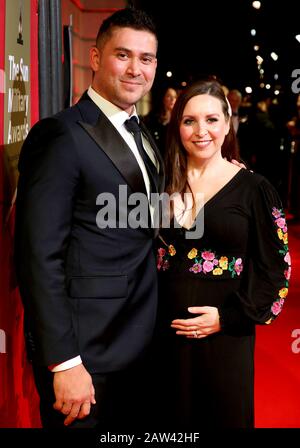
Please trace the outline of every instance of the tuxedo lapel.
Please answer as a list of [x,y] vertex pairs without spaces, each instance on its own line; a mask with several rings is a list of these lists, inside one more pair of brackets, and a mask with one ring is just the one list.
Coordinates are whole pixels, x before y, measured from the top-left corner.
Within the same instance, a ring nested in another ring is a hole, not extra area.
[[[79,124],[88,134],[109,158],[124,178],[127,184],[129,185],[133,192],[141,192],[147,194],[145,185],[142,173],[134,155],[124,140],[108,119],[98,107],[93,102],[86,93],[78,104],[83,120],[78,122]],[[96,122],[95,119],[95,113],[96,115]]]
[[140,119],[140,125],[142,132],[146,137],[150,143],[151,146],[159,163],[159,168],[160,166],[159,173],[159,193],[162,193],[164,190],[164,182],[165,178],[164,171],[164,162],[160,152],[151,134],[143,122]]

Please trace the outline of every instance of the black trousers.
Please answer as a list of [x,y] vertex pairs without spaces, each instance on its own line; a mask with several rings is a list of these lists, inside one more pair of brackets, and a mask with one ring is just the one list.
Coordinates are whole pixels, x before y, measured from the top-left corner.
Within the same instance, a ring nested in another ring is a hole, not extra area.
[[53,387],[53,373],[49,371],[46,367],[41,367],[33,366],[34,375],[37,388],[40,398],[40,414],[43,428],[95,428],[100,430],[107,429],[111,429],[118,430],[123,429],[136,431],[150,428],[152,416],[151,395],[151,380],[147,366],[147,362],[142,361],[124,370],[116,372],[100,374],[91,374],[95,392],[96,404],[91,406],[91,411],[88,417],[81,420],[77,419],[70,425],[66,427],[63,422],[66,417],[60,412],[53,409],[55,398]]

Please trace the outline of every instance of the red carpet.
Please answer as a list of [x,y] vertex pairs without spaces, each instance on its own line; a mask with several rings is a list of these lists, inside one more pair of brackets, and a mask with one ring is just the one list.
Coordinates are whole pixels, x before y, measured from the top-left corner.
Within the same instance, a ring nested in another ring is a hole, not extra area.
[[289,294],[282,312],[278,319],[269,326],[257,326],[256,357],[255,398],[256,402],[255,411],[255,427],[260,428],[300,428],[300,224],[288,223],[289,235],[289,247],[292,259],[292,271]]

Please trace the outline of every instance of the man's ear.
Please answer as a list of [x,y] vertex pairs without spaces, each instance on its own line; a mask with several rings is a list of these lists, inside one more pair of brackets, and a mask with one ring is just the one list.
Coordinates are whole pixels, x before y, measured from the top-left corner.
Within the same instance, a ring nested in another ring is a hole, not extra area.
[[90,65],[91,69],[95,72],[98,71],[99,67],[100,59],[100,53],[99,49],[95,46],[93,46],[90,50]]

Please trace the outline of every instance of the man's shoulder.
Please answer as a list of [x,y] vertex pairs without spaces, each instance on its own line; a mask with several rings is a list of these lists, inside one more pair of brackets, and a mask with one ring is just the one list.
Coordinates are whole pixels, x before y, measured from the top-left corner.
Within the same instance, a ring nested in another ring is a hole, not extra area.
[[60,122],[68,122],[72,123],[73,122],[77,122],[81,117],[80,112],[78,107],[78,103],[74,104],[76,105],[71,106],[60,111],[53,115],[51,118]]
[[31,130],[31,134],[50,133],[54,131],[65,130],[78,122],[81,118],[77,105],[74,105],[56,113],[48,117],[45,117],[41,119],[33,126]]

